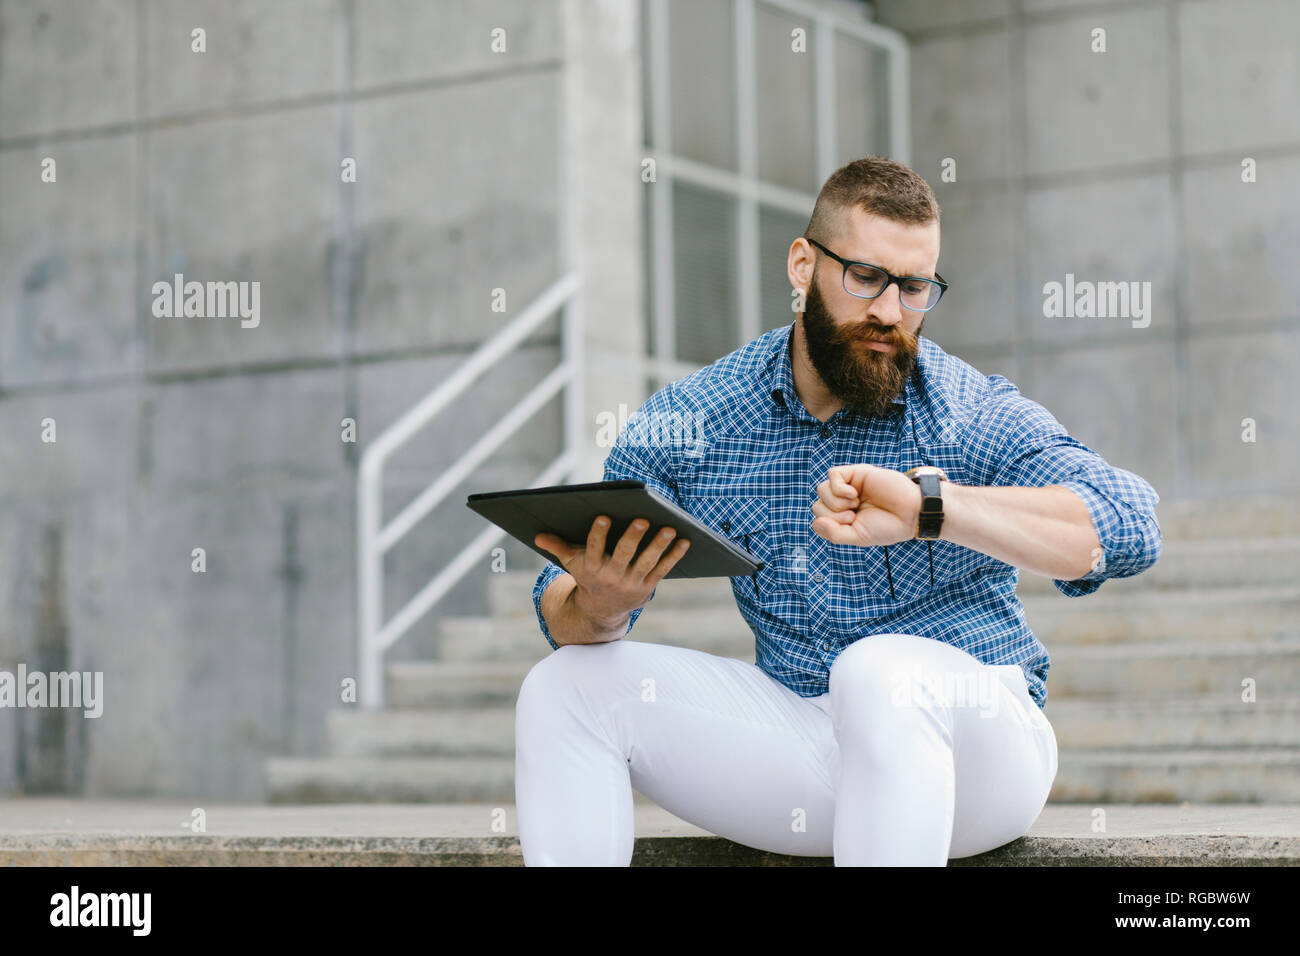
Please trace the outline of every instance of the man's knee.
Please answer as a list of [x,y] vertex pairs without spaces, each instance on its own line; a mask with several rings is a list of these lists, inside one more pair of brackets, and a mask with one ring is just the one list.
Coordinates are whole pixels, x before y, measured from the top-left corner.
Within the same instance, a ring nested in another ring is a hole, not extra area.
[[618,653],[617,645],[623,644],[621,640],[593,644],[568,644],[562,645],[532,666],[525,677],[520,689],[519,704],[524,705],[527,700],[535,698],[549,699],[560,693],[580,687],[588,680],[600,680],[602,671],[607,670],[611,658]]
[[844,649],[832,665],[829,676],[829,687],[832,693],[838,695],[847,691],[848,696],[859,700],[872,699],[888,701],[892,692],[902,683],[911,679],[918,668],[925,651],[934,643],[931,639],[909,634],[883,634],[861,638]]
[[846,648],[831,669],[830,684],[833,700],[839,699],[841,708],[886,708],[894,715],[968,707],[978,709],[982,716],[996,716],[1001,695],[1005,692],[993,671],[958,649],[919,635],[891,634],[865,638]]

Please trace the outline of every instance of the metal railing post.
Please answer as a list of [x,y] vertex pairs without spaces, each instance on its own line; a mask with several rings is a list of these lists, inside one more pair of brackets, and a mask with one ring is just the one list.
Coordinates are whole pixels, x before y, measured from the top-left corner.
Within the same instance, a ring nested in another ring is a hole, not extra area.
[[564,310],[562,327],[564,363],[568,366],[570,375],[565,397],[564,414],[564,440],[566,453],[574,463],[568,477],[581,470],[585,452],[583,420],[585,397],[583,393],[585,385],[581,374],[582,368],[583,342],[581,338],[583,297],[580,291],[569,300]]
[[[496,449],[560,388],[565,388],[563,453],[534,480],[534,485],[559,481],[579,468],[577,454],[581,433],[581,317],[577,307],[580,279],[572,272],[553,284],[524,309],[520,316],[479,347],[456,371],[376,437],[362,453],[357,491],[358,701],[365,710],[381,709],[385,696],[383,663],[385,652],[451,589],[504,532],[490,528],[481,533],[386,623],[383,596],[383,562],[385,553],[399,541],[484,459]],[[463,455],[439,475],[389,523],[383,523],[383,479],[386,460],[557,310],[561,310],[562,356],[561,366],[545,377]]]

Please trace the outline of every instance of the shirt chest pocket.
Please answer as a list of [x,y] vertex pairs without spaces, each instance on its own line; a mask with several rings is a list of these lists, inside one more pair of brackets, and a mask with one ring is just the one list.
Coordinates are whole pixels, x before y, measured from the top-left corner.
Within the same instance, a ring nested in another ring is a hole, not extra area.
[[[697,495],[681,496],[682,506],[688,513],[720,535],[751,552],[756,558],[763,560],[765,556],[755,549],[761,542],[755,539],[767,537],[770,520],[770,507],[768,498],[756,496]],[[747,536],[750,544],[744,543]]]
[[[763,496],[683,495],[680,499],[683,508],[697,520],[721,536],[747,551],[757,560],[766,565],[770,562],[770,500]],[[758,591],[758,573],[754,577],[754,590]]]
[[870,575],[870,591],[874,596],[893,601],[900,606],[914,602],[931,592],[939,590],[965,575],[975,563],[962,557],[973,557],[975,553],[951,542],[936,540],[911,539],[893,545],[871,549],[873,566]]
[[[872,548],[868,564],[869,592],[875,597],[894,602],[899,607],[909,604],[966,576],[987,557],[949,541],[913,538],[889,546]],[[962,450],[954,446],[939,445],[927,448],[924,461],[914,454],[902,456],[899,471],[923,465],[934,465],[942,469],[951,481],[961,482],[964,470]]]

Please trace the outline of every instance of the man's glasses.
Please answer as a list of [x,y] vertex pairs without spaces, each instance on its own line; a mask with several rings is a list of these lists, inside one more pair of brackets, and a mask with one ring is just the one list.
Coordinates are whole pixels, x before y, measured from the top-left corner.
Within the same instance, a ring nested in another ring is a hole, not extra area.
[[817,241],[809,238],[809,242],[843,266],[843,286],[846,292],[859,298],[872,299],[878,296],[891,284],[897,283],[900,290],[900,304],[913,311],[926,312],[934,307],[949,286],[936,272],[937,281],[919,277],[898,277],[876,266],[863,262],[842,258]]

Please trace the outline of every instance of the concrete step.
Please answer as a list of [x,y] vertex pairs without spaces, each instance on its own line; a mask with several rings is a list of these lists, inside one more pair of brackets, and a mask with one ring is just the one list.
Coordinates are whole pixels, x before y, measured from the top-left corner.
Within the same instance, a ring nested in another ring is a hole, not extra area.
[[[1282,609],[1294,615],[1300,594],[1300,536],[1290,537],[1178,541],[1167,543],[1157,564],[1140,575],[1107,580],[1094,596],[1083,599],[1090,606],[1099,599],[1108,604],[1112,598],[1125,597],[1160,602],[1171,592],[1179,592],[1179,602],[1187,594],[1222,594],[1221,602],[1230,607],[1234,594],[1251,601],[1280,599],[1288,602]],[[668,610],[681,612],[710,607],[717,609],[736,607],[728,578],[665,581],[646,611],[654,608],[657,616]],[[536,622],[530,594],[536,576],[516,572],[492,575],[489,585],[492,614],[502,622]],[[1031,602],[1035,608],[1073,601],[1071,613],[1083,605],[1080,599],[1067,598],[1056,589],[1051,578],[1021,571],[1017,590],[1023,600],[1042,597],[1050,600]],[[1252,614],[1268,611],[1252,607]]]
[[[747,659],[753,660],[754,636],[733,601],[729,606],[702,606],[692,609],[655,607],[652,601],[633,627],[630,638],[638,641],[686,646],[725,656],[750,655]],[[441,660],[458,661],[514,659],[536,661],[552,652],[534,616],[523,621],[502,620],[485,617],[454,616],[440,618],[437,648]]]
[[[1058,773],[1050,798],[1053,802],[1178,802],[1221,803],[1244,802],[1300,803],[1300,747],[1247,748],[1070,748],[1061,746]],[[368,757],[278,758],[266,762],[269,803],[340,803],[510,801],[514,792],[514,760],[512,755],[469,757]]]
[[1255,496],[1251,497],[1221,497],[1192,500],[1162,500],[1156,507],[1157,520],[1165,543],[1177,539],[1213,539],[1300,536],[1300,505],[1291,496]]
[[1058,772],[1049,800],[1059,802],[1087,802],[1162,803],[1188,801],[1195,803],[1231,803],[1250,802],[1288,804],[1300,803],[1300,748],[1267,748],[1240,750],[1161,748],[1141,751],[1114,749],[1060,751]]
[[514,757],[499,756],[273,758],[263,762],[269,803],[330,803],[514,801]]
[[1047,677],[1048,707],[1056,700],[1067,698],[1099,698],[1136,701],[1197,697],[1227,706],[1240,705],[1244,678],[1254,679],[1258,697],[1275,701],[1300,696],[1300,639],[1286,638],[1251,642],[1220,641],[1151,643],[1122,645],[1067,645],[1049,649],[1052,663]]
[[[1047,711],[1057,735],[1062,767],[1052,800],[1158,801],[1189,800],[1204,802],[1247,801],[1300,802],[1300,697],[1255,704],[1199,699],[1118,700],[1066,699],[1050,698]],[[273,803],[422,802],[510,799],[513,792],[514,711],[512,705],[458,710],[405,710],[381,712],[336,712],[329,717],[331,757],[276,759],[267,762],[268,799]]]
[[513,706],[406,709],[379,711],[334,711],[327,716],[329,755],[338,757],[514,756],[515,713]]
[[1300,586],[1208,589],[1200,588],[1116,592],[1104,597],[1105,583],[1095,595],[1072,599],[1060,594],[1023,598],[1026,618],[1031,629],[1050,649],[1063,644],[1187,640],[1241,641],[1285,636],[1300,637]]
[[[62,798],[0,799],[0,865],[35,866],[522,866],[514,801],[431,805],[390,804],[342,805],[208,805],[207,833],[178,832],[177,824],[190,819],[192,804],[175,801],[85,801]],[[1094,805],[1049,803],[1025,835],[988,853],[948,861],[955,866],[1292,866],[1300,864],[1300,825],[1292,805],[1107,805],[1104,830],[1096,831]],[[831,857],[794,857],[763,852],[714,836],[650,803],[634,805],[634,866],[830,866]]]
[[[1300,747],[1300,697],[1276,701],[1231,704],[1199,699],[1166,699],[1145,701],[1093,699],[1053,699],[1046,710],[1062,750],[1188,748],[1259,748]],[[335,757],[511,756],[514,752],[514,706],[476,708],[335,712],[329,715],[329,754]]]
[[[1259,696],[1272,704],[1300,694],[1300,638],[1276,638],[1260,641],[1174,641],[1119,644],[1066,644],[1049,648],[1052,660],[1048,676],[1049,705],[1072,698],[1107,699],[1119,702],[1161,701],[1205,695],[1206,706],[1241,706],[1242,679],[1255,678]],[[503,704],[513,705],[533,660],[502,660],[480,662],[399,662],[388,667],[388,705],[390,709],[425,708]],[[753,662],[752,645],[750,655],[731,655]]]
[[[1249,640],[1300,635],[1300,586],[1233,588],[1176,588],[1119,591],[1072,599],[1058,593],[1033,595],[1023,598],[1028,625],[1050,648],[1070,644],[1188,640]],[[657,606],[657,597],[642,614],[632,630],[632,640],[688,646],[724,656],[753,660],[755,638],[733,602],[726,605],[702,605],[691,608]],[[472,616],[446,616],[439,621],[438,650],[442,661],[541,660],[550,650],[533,615],[506,619]]]
[[[386,803],[460,803],[476,801],[510,803],[514,801],[514,755],[481,756],[272,758],[263,763],[269,804]],[[635,793],[634,803],[648,803],[648,798]]]
[[443,616],[438,621],[437,652],[439,660],[450,662],[496,661],[527,661],[533,664],[552,652],[542,633],[536,619],[515,618],[505,619],[476,616]]
[[[1277,537],[1273,538],[1184,540],[1165,541],[1160,558],[1151,568],[1133,577],[1109,579],[1096,593],[1096,597],[1137,590],[1193,588],[1281,587],[1294,586],[1300,579],[1300,537]],[[1050,578],[1021,570],[1017,591],[1022,597],[1048,594],[1062,597]]]
[[[412,661],[391,663],[386,670],[386,704],[389,709],[491,706],[507,704],[513,707],[524,679],[535,661],[525,659],[503,660],[484,661]],[[536,636],[548,654],[551,650],[538,632]]]
[[1052,694],[1044,711],[1052,724],[1061,751],[1115,748],[1267,748],[1300,747],[1300,697],[1271,701],[1229,704],[1217,701],[1198,699],[1120,700],[1059,698]]
[[[662,580],[651,603],[655,605],[688,608],[712,605],[735,606],[730,578],[683,578]],[[488,580],[489,614],[502,619],[517,617],[536,618],[532,603],[532,589],[541,570],[540,566],[534,571],[515,571],[492,574]]]

